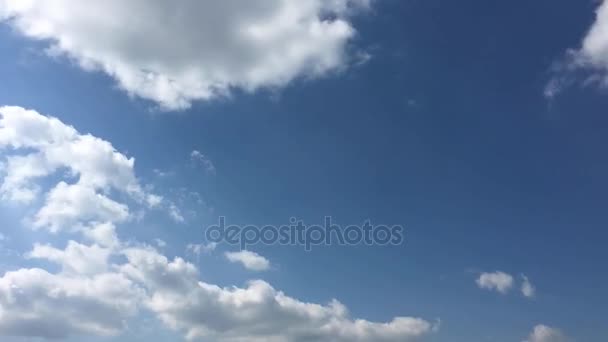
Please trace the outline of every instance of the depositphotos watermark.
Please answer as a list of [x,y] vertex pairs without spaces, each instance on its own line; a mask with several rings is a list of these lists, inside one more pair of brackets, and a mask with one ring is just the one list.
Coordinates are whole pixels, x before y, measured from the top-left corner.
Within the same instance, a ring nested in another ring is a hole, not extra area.
[[273,225],[258,226],[254,225],[227,225],[225,216],[220,216],[217,224],[211,225],[205,229],[205,239],[211,243],[220,243],[224,242],[231,245],[239,245],[242,250],[247,249],[247,247],[255,244],[304,246],[306,251],[311,251],[313,246],[330,245],[378,245],[382,246],[393,245],[401,245],[404,241],[404,228],[400,225],[374,225],[368,220],[361,225],[349,225],[344,227],[333,223],[330,216],[325,216],[323,225],[307,225],[292,216],[290,224],[277,226]]

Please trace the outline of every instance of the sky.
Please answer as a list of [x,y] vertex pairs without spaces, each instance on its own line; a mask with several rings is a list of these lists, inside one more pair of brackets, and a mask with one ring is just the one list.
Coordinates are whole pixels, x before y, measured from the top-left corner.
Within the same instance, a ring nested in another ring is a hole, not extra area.
[[[607,204],[608,147],[608,0],[494,1],[384,0],[152,1],[0,0],[0,340],[5,341],[110,341],[301,342],[305,341],[554,342],[603,342],[608,338]],[[209,240],[206,230],[221,219],[238,226],[288,225],[293,217],[310,225],[322,224],[327,216],[342,227],[370,223],[403,226],[403,242],[393,245],[371,244],[302,246],[260,242],[246,247]]]

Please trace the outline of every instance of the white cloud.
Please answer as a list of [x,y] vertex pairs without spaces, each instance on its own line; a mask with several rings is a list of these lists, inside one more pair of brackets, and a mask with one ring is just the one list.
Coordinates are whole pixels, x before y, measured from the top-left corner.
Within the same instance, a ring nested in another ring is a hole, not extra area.
[[108,142],[90,135],[79,134],[73,127],[64,124],[55,118],[45,116],[33,111],[18,107],[0,107],[0,148],[31,149],[31,153],[13,155],[8,158],[5,170],[6,175],[2,185],[2,195],[10,195],[11,190],[28,189],[32,180],[48,175],[60,169],[66,168],[72,176],[77,177],[79,183],[91,188],[105,190],[112,188],[126,192],[143,200],[145,195],[134,175],[134,159],[117,152],[113,146]]
[[521,289],[522,293],[525,297],[531,298],[535,297],[536,292],[536,288],[534,286],[530,281],[528,277],[522,274],[521,276],[523,280],[522,283]]
[[334,300],[328,305],[322,305],[302,302],[276,290],[266,282],[258,280],[250,282],[246,288],[223,288],[199,281],[197,272],[194,266],[179,258],[172,261],[150,249],[135,248],[124,251],[130,263],[123,266],[122,272],[145,286],[149,295],[146,306],[158,315],[161,320],[170,327],[183,332],[190,339],[202,339],[221,342],[258,341],[295,342],[316,340],[321,341],[375,341],[408,341],[432,332],[436,326],[422,319],[409,317],[398,317],[387,323],[377,323],[359,319],[355,321],[351,319],[345,306]]
[[492,273],[482,273],[476,281],[477,285],[482,289],[491,290],[495,290],[502,294],[506,294],[513,287],[514,279],[511,275],[500,271],[497,271]]
[[125,319],[136,313],[140,293],[126,277],[117,273],[103,273],[89,277],[53,274],[41,269],[21,269],[13,272],[8,272],[0,278],[0,335],[28,336],[50,338],[63,338],[77,334],[99,335],[105,336],[118,334],[125,329]]
[[264,271],[270,269],[270,262],[265,258],[257,253],[245,250],[237,252],[226,252],[225,255],[227,259],[231,262],[236,263],[240,263],[246,268],[250,270],[257,271]]
[[[48,244],[36,244],[26,258],[44,260],[61,266],[56,273],[37,268],[23,269],[5,273],[0,279],[0,336],[20,336],[50,338],[66,338],[72,336],[104,336],[120,334],[127,329],[126,322],[141,310],[151,310],[168,328],[181,332],[188,338],[196,338],[220,342],[269,341],[274,342],[335,341],[386,342],[409,341],[433,332],[439,326],[420,318],[410,317],[396,317],[388,322],[375,322],[351,318],[346,307],[335,300],[325,305],[304,302],[288,296],[261,280],[254,280],[244,287],[222,287],[199,280],[200,275],[195,266],[178,257],[171,261],[151,247],[133,247],[136,243],[126,243],[118,239],[115,225],[125,221],[130,212],[127,206],[108,197],[118,191],[141,203],[147,203],[148,194],[139,186],[133,168],[134,161],[115,151],[110,143],[88,136],[89,143],[81,144],[82,135],[57,120],[15,107],[0,107],[0,147],[14,154],[36,154],[50,169],[67,168],[77,180],[72,185],[62,180],[50,190],[32,223],[56,232],[72,225],[91,245],[70,240],[63,250]],[[257,254],[237,253],[236,260],[253,269],[267,269],[269,262]],[[31,189],[37,186],[34,177],[15,177],[19,188]],[[98,167],[90,167],[74,159],[82,157]],[[66,147],[64,155],[59,157],[60,146]],[[7,178],[19,168],[8,169]],[[191,247],[200,252],[202,247]]]
[[91,241],[104,247],[110,248],[114,248],[118,247],[120,243],[116,233],[116,228],[114,224],[109,222],[105,222],[107,223],[94,224],[84,229],[83,232],[86,238]]
[[52,232],[57,232],[63,229],[74,229],[78,228],[80,224],[86,224],[92,222],[124,222],[129,216],[129,210],[126,205],[116,202],[101,194],[96,193],[94,189],[78,184],[69,185],[64,182],[61,182],[48,193],[45,205],[36,215],[33,223],[34,227],[41,228],[46,228]]
[[538,325],[534,327],[534,328],[528,339],[522,342],[567,342],[568,338],[559,330],[555,328],[550,327],[543,325]]
[[200,152],[196,150],[193,150],[190,155],[191,161],[199,165],[208,173],[214,175],[216,174],[216,169],[214,164],[213,163],[210,159]]
[[608,1],[603,1],[596,13],[596,20],[584,39],[580,50],[578,51],[579,63],[586,64],[600,69],[603,71],[608,71]]
[[[371,0],[289,0],[243,1],[238,0],[206,1],[189,0],[174,2],[143,0],[122,1],[118,0],[91,1],[61,0],[50,2],[42,0],[0,0],[0,20],[4,20],[28,38],[48,42],[50,54],[68,56],[86,70],[101,70],[110,75],[130,94],[155,101],[166,109],[186,109],[193,100],[203,100],[229,95],[233,87],[252,92],[260,88],[284,86],[299,77],[318,77],[345,67],[350,63],[348,43],[356,33],[350,21],[351,14],[368,6]],[[133,20],[133,13],[137,13],[137,20]]]
[[88,134],[80,134],[73,127],[66,125],[57,119],[40,114],[22,107],[0,107],[0,148],[6,156],[0,188],[1,199],[28,203],[37,198],[41,189],[36,181],[40,178],[49,176],[60,171],[68,171],[67,177],[71,184],[61,180],[46,196],[45,204],[31,221],[34,227],[47,229],[52,232],[64,230],[82,230],[87,227],[103,223],[120,223],[130,218],[129,208],[124,204],[112,200],[107,195],[114,190],[125,194],[140,204],[156,208],[162,201],[162,197],[146,192],[134,174],[134,158],[128,158],[119,152],[108,142]]
[[582,74],[576,71],[585,71],[583,85],[597,84],[604,87],[608,87],[608,0],[603,0],[596,12],[596,19],[582,41],[581,45],[576,49],[569,49],[566,53],[564,59],[553,66],[553,70],[554,74],[545,87],[544,92],[545,97],[551,99],[576,82],[580,78]]
[[88,275],[102,273],[107,271],[109,257],[111,253],[110,249],[104,248],[97,245],[87,246],[70,240],[65,250],[61,250],[47,245],[35,244],[34,249],[26,255],[29,258],[45,259],[60,265],[64,274]]

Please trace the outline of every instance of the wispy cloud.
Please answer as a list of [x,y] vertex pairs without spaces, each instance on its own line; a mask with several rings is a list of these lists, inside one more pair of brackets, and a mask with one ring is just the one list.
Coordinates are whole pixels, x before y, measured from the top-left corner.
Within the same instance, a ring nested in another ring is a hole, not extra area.
[[193,150],[190,155],[190,158],[193,163],[198,166],[202,167],[203,170],[209,174],[214,175],[216,174],[216,170],[215,166],[211,160],[199,151],[197,150]]

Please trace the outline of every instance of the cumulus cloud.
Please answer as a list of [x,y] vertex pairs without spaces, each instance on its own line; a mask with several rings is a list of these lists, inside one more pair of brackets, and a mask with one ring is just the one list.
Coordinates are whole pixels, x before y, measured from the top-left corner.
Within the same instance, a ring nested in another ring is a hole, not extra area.
[[196,268],[179,257],[171,261],[151,249],[133,248],[124,251],[129,262],[122,267],[122,272],[145,286],[149,295],[145,305],[159,316],[161,320],[171,328],[184,332],[185,336],[190,339],[204,339],[223,342],[260,341],[292,342],[307,341],[408,341],[432,332],[437,326],[420,318],[406,317],[398,317],[387,323],[377,323],[359,319],[355,320],[351,319],[345,306],[335,300],[326,305],[307,303],[288,296],[261,280],[252,281],[244,288],[235,287],[225,288],[199,281]]
[[61,250],[48,245],[35,244],[34,248],[31,252],[27,254],[28,258],[46,259],[62,266],[62,272],[65,274],[74,274],[81,275],[98,274],[107,271],[108,265],[108,260],[112,250],[95,245],[87,246],[70,240],[65,250]]
[[505,294],[510,291],[513,286],[514,280],[513,276],[506,273],[499,271],[491,273],[482,273],[476,281],[477,285],[482,289],[490,290],[494,290],[502,294]]
[[549,327],[545,325],[536,325],[533,330],[529,337],[522,342],[566,342],[570,340],[559,330],[555,328]]
[[77,334],[88,334],[104,336],[119,334],[125,327],[125,319],[136,313],[140,294],[129,279],[119,273],[102,273],[90,277],[61,274],[51,274],[43,269],[22,269],[4,274],[0,279],[0,335],[7,335],[52,338],[63,338]]
[[4,176],[0,188],[1,199],[29,203],[38,197],[41,190],[37,180],[65,170],[71,183],[60,181],[45,195],[45,204],[31,220],[33,227],[46,229],[52,232],[64,230],[81,230],[103,223],[119,223],[131,218],[128,207],[109,198],[107,194],[117,191],[148,207],[157,207],[162,201],[162,197],[146,192],[134,174],[134,158],[129,158],[115,149],[111,143],[88,134],[81,134],[74,128],[55,118],[43,115],[35,111],[23,109],[22,107],[0,107],[0,149],[7,155],[2,172]]
[[88,187],[78,184],[69,185],[64,182],[61,182],[48,193],[45,205],[36,215],[33,223],[34,227],[41,228],[47,228],[52,232],[79,226],[79,224],[93,222],[124,222],[129,216],[129,210],[126,205],[116,202]]
[[[152,247],[134,246],[112,250],[70,242],[64,251],[45,245],[36,245],[29,256],[48,260],[63,266],[57,275],[41,269],[23,269],[5,274],[0,280],[0,335],[31,336],[49,338],[62,338],[81,335],[113,336],[126,330],[126,320],[142,310],[149,310],[169,328],[183,333],[187,339],[226,342],[265,341],[288,342],[321,341],[401,342],[415,340],[436,330],[438,325],[416,317],[396,317],[389,321],[381,323],[351,318],[347,308],[335,299],[326,304],[307,303],[286,295],[263,280],[253,280],[244,287],[222,287],[199,280],[200,275],[195,266],[178,257],[171,261]],[[122,264],[109,264],[108,254],[125,256]],[[86,255],[94,249],[93,255]]]
[[226,252],[225,255],[227,259],[231,262],[236,263],[240,263],[246,268],[250,270],[257,271],[264,271],[270,269],[270,263],[267,259],[260,255],[251,251],[244,250],[237,252]]
[[116,228],[114,224],[110,222],[106,222],[104,223],[94,224],[83,231],[84,235],[88,240],[107,248],[113,248],[118,247],[120,243],[116,233]]
[[[72,184],[62,181],[49,191],[34,220],[42,227],[59,230],[65,225],[75,225],[90,245],[70,240],[63,250],[48,244],[35,244],[26,258],[50,262],[60,267],[56,273],[38,268],[22,269],[5,273],[0,279],[0,336],[17,336],[51,338],[66,338],[72,336],[106,336],[120,334],[127,329],[126,322],[143,310],[150,311],[169,328],[183,333],[186,338],[225,342],[258,341],[287,342],[321,341],[400,342],[413,340],[433,332],[438,326],[419,317],[396,317],[385,323],[352,318],[344,305],[333,299],[329,304],[307,303],[286,295],[262,280],[253,280],[243,287],[222,287],[201,281],[197,267],[178,257],[170,260],[152,247],[119,241],[115,225],[123,222],[130,208],[109,198],[115,190],[129,195],[135,200],[146,204],[148,195],[138,183],[133,170],[133,161],[115,151],[111,144],[91,136],[85,138],[90,144],[80,145],[83,136],[58,120],[16,107],[0,107],[0,148],[9,149],[11,153],[32,154],[51,170],[66,168],[76,180]],[[6,188],[9,195],[14,189],[35,189],[35,179],[48,174],[23,177],[11,176],[18,168],[9,169],[5,176],[17,182]],[[240,252],[233,258],[254,270],[269,267],[267,260],[257,254]],[[81,155],[98,167],[90,167],[74,159]],[[63,156],[54,155],[61,150],[58,146],[67,146]]]
[[283,87],[299,77],[318,77],[347,66],[350,62],[349,44],[356,32],[351,22],[352,14],[369,6],[370,0],[289,0],[243,1],[238,0],[206,1],[189,0],[174,2],[142,0],[126,1],[116,0],[92,1],[63,0],[50,2],[42,0],[25,1],[17,0],[0,0],[0,19],[5,21],[28,38],[45,41],[51,54],[67,56],[85,70],[101,70],[115,79],[120,87],[130,94],[155,101],[166,109],[181,109],[189,107],[192,101],[229,95],[233,88],[251,91],[267,87]]
[[568,50],[564,59],[553,65],[553,75],[545,87],[544,93],[545,97],[551,99],[568,87],[574,84],[583,77],[585,81],[581,82],[586,85],[593,84],[598,84],[604,87],[608,86],[608,0],[603,0],[596,11],[596,19],[582,41],[580,47]]

